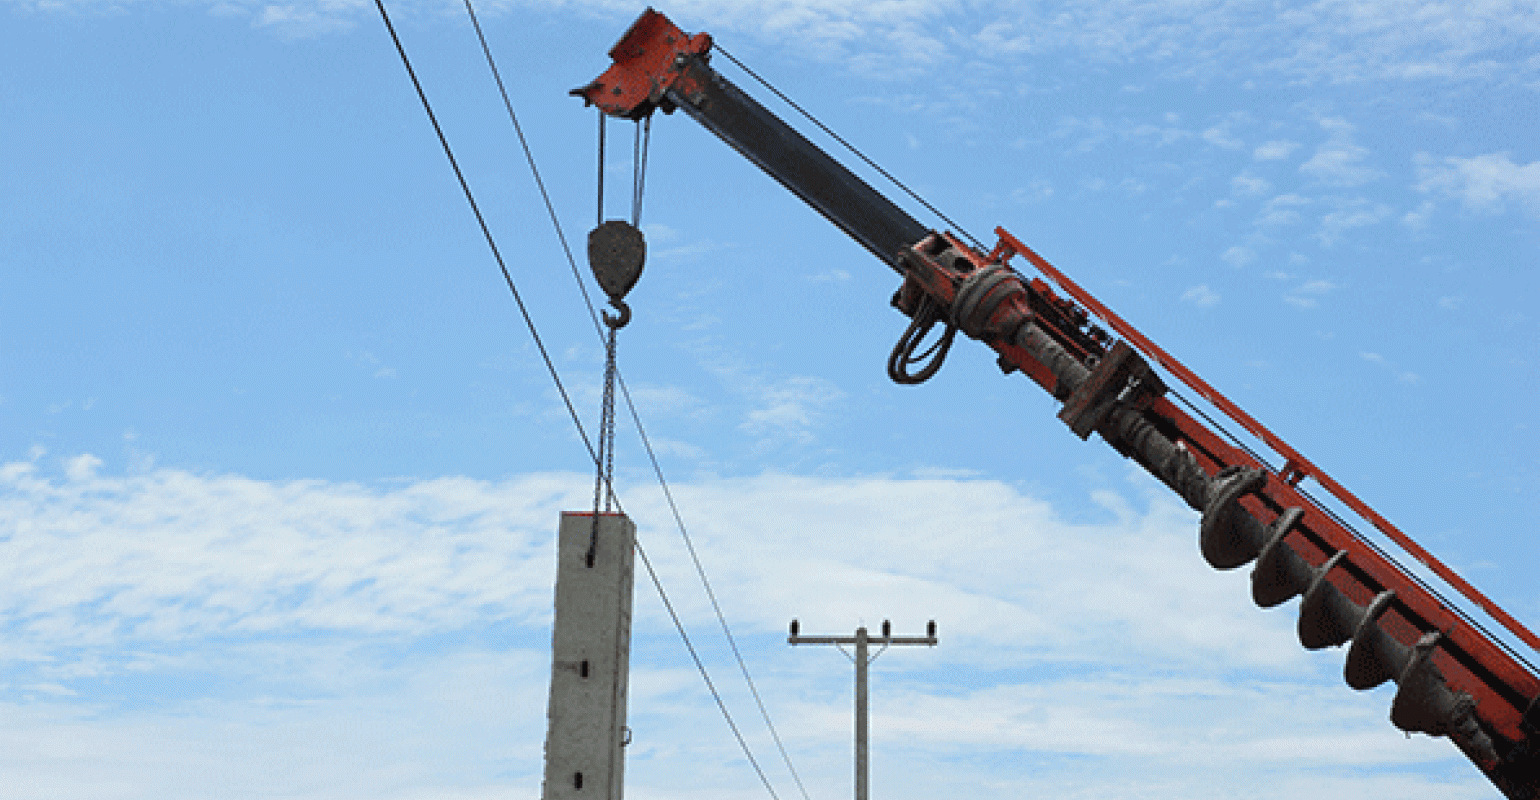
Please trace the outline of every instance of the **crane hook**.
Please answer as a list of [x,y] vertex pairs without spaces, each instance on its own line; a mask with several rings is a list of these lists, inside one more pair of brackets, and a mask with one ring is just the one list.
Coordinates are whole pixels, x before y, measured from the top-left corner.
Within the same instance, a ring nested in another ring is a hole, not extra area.
[[618,220],[609,220],[600,224],[590,232],[588,239],[588,255],[591,268],[599,285],[609,297],[610,304],[620,312],[617,317],[601,311],[606,325],[612,328],[624,327],[630,321],[631,311],[623,298],[637,283],[643,268],[646,254],[645,239],[641,231],[629,222]]

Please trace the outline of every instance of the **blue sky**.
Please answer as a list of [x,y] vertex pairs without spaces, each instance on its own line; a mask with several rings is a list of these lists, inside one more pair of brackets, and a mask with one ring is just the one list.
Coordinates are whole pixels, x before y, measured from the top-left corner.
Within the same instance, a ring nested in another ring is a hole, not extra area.
[[[0,610],[0,798],[231,797],[535,798],[539,790],[556,518],[591,501],[589,465],[372,6],[355,2],[6,2],[0,12]],[[1540,236],[1539,13],[1525,3],[871,2],[680,2],[660,9],[724,45],[982,239],[1005,225],[1532,626],[1540,623],[1532,529],[1540,480],[1535,253]],[[1299,649],[1292,611],[1253,608],[1244,575],[1212,572],[1197,554],[1195,517],[1100,443],[1075,440],[1034,385],[1001,377],[982,347],[960,344],[938,378],[920,387],[892,386],[882,368],[904,320],[887,306],[896,276],[681,114],[655,121],[644,220],[651,248],[619,362],[690,530],[812,800],[849,792],[849,663],[832,651],[786,647],[785,622],[832,634],[890,618],[901,633],[940,621],[942,646],[887,654],[874,668],[873,793],[901,800],[961,791],[1104,798],[1497,796],[1447,741],[1404,737],[1388,723],[1389,690],[1355,694],[1339,679],[1343,654]],[[404,1],[389,8],[560,372],[592,425],[603,357],[461,6]],[[567,233],[577,242],[594,221],[595,119],[565,92],[594,78],[640,5],[598,0],[477,6]],[[635,798],[764,797],[645,581],[638,588],[627,792]],[[740,685],[633,429],[623,419],[616,462],[620,496],[780,796],[799,798]],[[628,155],[614,147],[610,174],[629,175]]]

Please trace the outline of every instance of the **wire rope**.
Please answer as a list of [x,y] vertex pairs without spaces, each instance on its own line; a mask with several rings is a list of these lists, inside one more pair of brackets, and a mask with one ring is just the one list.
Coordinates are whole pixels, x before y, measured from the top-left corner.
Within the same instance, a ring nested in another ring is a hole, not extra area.
[[[1463,609],[1452,603],[1432,585],[1409,569],[1390,552],[1362,534],[1357,528],[1306,490],[1299,489],[1300,494],[1349,532],[1353,537],[1372,549],[1410,579],[1533,672],[1540,672],[1527,658],[1493,633]],[[895,177],[721,46],[714,43],[713,47],[744,72],[916,201],[959,232],[980,250],[984,249],[980,242],[958,224]],[[1172,394],[1259,463],[1266,465],[1267,461],[1232,433],[1173,390]]]
[[[599,466],[602,457],[594,448],[505,263],[397,33],[382,0],[374,1],[466,198],[556,386],[591,459]],[[775,742],[804,798],[809,796],[771,720],[713,592],[639,416],[627,385],[617,371],[617,379],[627,406],[695,566],[741,670]],[[603,334],[599,320],[548,192],[470,0],[464,0],[467,11],[538,190],[597,333]],[[742,751],[772,798],[780,800],[720,695],[639,540],[634,545],[676,629]],[[633,218],[638,225],[645,167],[635,164]],[[599,216],[602,223],[603,210],[602,189],[604,117],[600,115]],[[640,133],[636,149],[639,160],[644,160],[650,144],[650,119],[645,131]],[[608,496],[624,514],[611,482],[607,480]]]
[[906,194],[967,239],[981,252],[988,252],[981,242],[964,228],[841,136],[718,44],[714,42],[712,47],[765,88]]

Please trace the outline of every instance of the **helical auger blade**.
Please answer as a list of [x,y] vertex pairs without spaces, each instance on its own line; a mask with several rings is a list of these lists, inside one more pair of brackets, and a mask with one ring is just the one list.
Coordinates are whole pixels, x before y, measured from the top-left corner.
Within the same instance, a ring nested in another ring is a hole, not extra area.
[[1343,673],[1347,684],[1357,690],[1367,690],[1392,680],[1399,685],[1390,710],[1390,721],[1404,731],[1452,737],[1464,748],[1495,758],[1493,743],[1476,720],[1471,695],[1453,690],[1430,658],[1443,636],[1437,631],[1426,631],[1415,644],[1406,645],[1381,628],[1380,618],[1397,600],[1394,590],[1381,591],[1364,607],[1344,595],[1328,578],[1336,570],[1352,568],[1345,549],[1331,554],[1320,566],[1312,566],[1283,541],[1305,516],[1302,508],[1286,508],[1271,525],[1264,525],[1240,504],[1241,498],[1261,491],[1270,477],[1265,471],[1244,467],[1227,467],[1210,478],[1200,529],[1200,549],[1206,561],[1217,569],[1228,570],[1256,561],[1251,575],[1253,600],[1261,607],[1272,607],[1300,595],[1298,634],[1302,646],[1314,650],[1350,644]]

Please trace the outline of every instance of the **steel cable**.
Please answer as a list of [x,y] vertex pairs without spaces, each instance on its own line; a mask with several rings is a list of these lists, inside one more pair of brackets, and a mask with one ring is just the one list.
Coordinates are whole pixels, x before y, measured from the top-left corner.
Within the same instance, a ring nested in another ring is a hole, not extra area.
[[718,44],[713,42],[713,48],[753,79],[862,161],[969,241],[981,252],[988,252],[977,238],[849,142]]
[[[596,467],[603,463],[587,433],[493,237],[385,7],[382,0],[374,0],[379,13],[487,243],[579,435]],[[698,558],[624,380],[617,372],[617,382],[695,565],[741,669],[776,742],[805,799],[808,795],[769,717]],[[603,333],[596,312],[535,161],[471,3],[465,0],[465,5],[540,194],[597,332]],[[639,540],[634,545],[666,609],[691,658],[743,752],[773,800],[780,800],[720,695]],[[633,217],[639,222],[641,187],[644,171],[635,175]],[[606,480],[607,493],[618,511],[625,513],[610,481]],[[640,152],[646,154],[649,136],[640,144]],[[600,217],[602,222],[602,175],[601,171]]]

